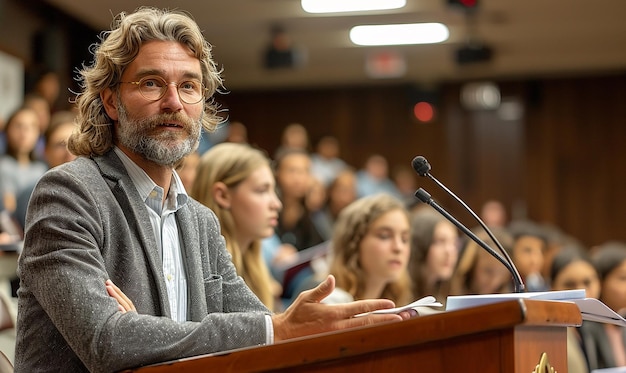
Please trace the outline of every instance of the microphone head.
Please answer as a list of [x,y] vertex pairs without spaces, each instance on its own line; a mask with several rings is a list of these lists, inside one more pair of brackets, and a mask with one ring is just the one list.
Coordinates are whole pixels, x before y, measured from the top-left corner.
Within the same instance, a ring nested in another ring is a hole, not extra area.
[[431,169],[431,167],[429,163],[424,156],[416,156],[412,161],[412,166],[415,171],[421,176],[426,176],[429,172]]
[[431,204],[432,200],[432,199],[431,195],[422,188],[419,188],[415,193],[414,195],[422,202],[427,204]]

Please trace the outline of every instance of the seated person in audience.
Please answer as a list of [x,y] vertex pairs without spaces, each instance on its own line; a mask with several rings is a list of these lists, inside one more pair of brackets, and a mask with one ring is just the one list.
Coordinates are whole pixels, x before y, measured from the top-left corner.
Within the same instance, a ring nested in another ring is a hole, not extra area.
[[348,167],[348,166],[344,160],[340,158],[340,144],[336,137],[329,135],[327,135],[320,138],[317,143],[315,152],[311,156],[311,160],[312,164],[311,168],[313,176],[322,182],[322,184],[326,187],[336,178],[339,173]]
[[45,141],[43,136],[50,123],[52,110],[50,104],[46,98],[37,92],[31,92],[26,94],[24,98],[23,107],[31,109],[37,114],[39,126],[39,135],[34,150],[34,154],[37,159],[43,159],[44,155]]
[[19,242],[22,238],[22,231],[17,222],[13,219],[11,214],[5,209],[3,204],[0,199],[0,245],[14,244]]
[[325,214],[324,213],[328,200],[328,189],[321,181],[314,177],[311,177],[311,183],[308,192],[305,197],[305,206],[309,213],[310,219],[313,226],[323,241],[328,241],[330,238],[330,234],[328,231],[328,227]]
[[[615,312],[624,316],[626,312],[626,244],[612,241],[602,245],[593,253],[592,260],[600,278],[600,292],[599,299]],[[612,324],[584,321],[580,329],[583,342],[583,346],[590,370],[619,367],[626,367],[626,328]]]
[[[569,246],[563,248],[554,256],[550,271],[551,290],[557,291],[566,290],[585,289],[587,298],[598,298],[600,294],[600,282],[598,274],[587,253],[585,248],[574,246]],[[568,372],[573,373],[589,373],[589,368],[582,347],[582,339],[578,328],[569,327],[567,331],[567,346]],[[591,322],[584,321],[584,325]]]
[[271,277],[261,252],[260,240],[273,234],[282,205],[275,192],[275,182],[269,160],[264,153],[245,144],[231,143],[222,143],[214,146],[203,154],[198,165],[196,181],[189,195],[214,211],[221,225],[221,232],[225,239],[227,248],[230,253],[237,272],[262,302],[270,309],[275,310],[275,299],[283,292],[280,284]]
[[[510,293],[513,289],[512,276],[508,269],[497,259],[492,256],[489,252],[470,239],[468,239],[463,250],[461,252],[455,272],[451,281],[450,295]],[[492,228],[491,230],[494,236],[507,252],[510,256],[512,250],[513,238],[507,230],[503,228]],[[475,234],[481,239],[490,247],[499,253],[498,247],[490,238],[486,232],[483,231]]]
[[39,119],[37,115],[32,109],[20,108],[9,117],[5,128],[7,140],[7,151],[5,155],[0,156],[0,190],[6,210],[11,213],[15,212],[17,205],[17,197],[24,189],[28,188],[42,176],[48,168],[46,164],[35,157],[35,148],[39,135]]
[[[44,134],[44,155],[48,168],[53,168],[76,158],[67,148],[67,141],[75,127],[76,114],[71,111],[59,111],[52,115],[49,125]],[[22,229],[24,228],[27,206],[34,187],[36,183],[35,182],[23,189],[17,197],[15,214],[15,217]]]
[[1,117],[0,118],[0,155],[2,155],[6,153],[6,143],[5,124],[6,126],[5,118]]
[[407,268],[410,254],[410,228],[408,212],[401,201],[390,195],[382,193],[358,199],[341,212],[335,226],[331,246],[331,257],[330,272],[336,278],[336,287],[332,294],[324,299],[323,303],[345,303],[360,299],[381,298],[392,299],[397,305],[404,305],[412,301],[411,283]]
[[286,243],[282,243],[275,231],[272,235],[261,240],[261,250],[264,260],[270,271],[270,274],[281,284],[284,276],[284,269],[293,264],[298,260],[298,251],[292,244]]
[[357,199],[356,188],[356,176],[354,171],[350,168],[346,168],[338,174],[336,178],[331,182],[326,191],[327,197],[325,205],[319,210],[313,213],[312,219],[318,231],[325,241],[331,239],[334,224],[339,214],[344,208]]
[[437,212],[426,205],[422,205],[411,212],[412,237],[411,242],[411,257],[409,267],[412,280],[412,287],[416,300],[425,296],[433,296],[444,305],[450,290],[450,282],[456,266],[459,254],[459,234],[456,227]]
[[244,143],[242,144],[248,143],[247,127],[241,122],[236,121],[228,123],[226,130],[228,134],[224,140],[225,142]]
[[41,65],[32,69],[31,79],[32,83],[26,85],[30,87],[29,92],[36,94],[46,101],[49,112],[55,112],[57,108],[56,105],[61,93],[61,79],[58,72],[43,65]]
[[302,124],[298,123],[289,123],[283,130],[281,136],[281,141],[279,146],[275,152],[274,158],[277,158],[280,153],[286,150],[298,150],[303,151],[308,154],[310,150],[309,147],[309,137],[308,130]]
[[488,200],[482,205],[481,209],[480,216],[483,221],[489,228],[494,227],[506,227],[508,224],[508,217],[507,213],[506,208],[502,202],[498,200]]
[[416,198],[415,193],[418,188],[417,175],[413,168],[404,164],[395,165],[391,174],[391,178],[401,199],[402,199],[408,207],[413,204]]
[[363,166],[363,168],[357,171],[357,193],[358,197],[361,197],[378,193],[388,193],[397,197],[402,198],[394,183],[389,176],[389,167],[387,159],[383,156],[379,154],[371,154],[366,160]]
[[327,190],[325,185],[319,180],[313,177],[310,178],[311,182],[309,188],[304,200],[305,206],[311,214],[322,210],[325,205],[327,201]]
[[545,258],[544,256],[547,248],[548,240],[546,235],[541,226],[529,220],[519,220],[513,222],[509,225],[509,229],[514,239],[512,259],[518,270],[525,284],[526,291],[544,291],[548,290],[548,285],[542,274]]
[[35,187],[27,215],[25,239],[17,270],[20,276],[15,371],[109,372],[197,355],[266,344],[312,334],[409,318],[411,314],[373,314],[357,319],[353,315],[395,306],[389,299],[365,300],[342,305],[324,305],[319,302],[335,289],[332,275],[316,288],[301,294],[285,313],[272,314],[238,276],[225,245],[215,213],[187,195],[173,167],[197,147],[202,127],[211,131],[222,120],[212,96],[221,85],[221,76],[211,56],[211,49],[197,24],[186,13],[143,7],[133,13],[116,16],[112,31],[105,33],[100,44],[93,47],[94,61],[80,70],[82,92],[77,96],[79,126],[69,139],[68,148],[79,157],[47,172]]
[[311,187],[310,158],[309,154],[300,149],[286,148],[278,153],[274,161],[274,166],[278,192],[283,208],[279,215],[279,219],[276,232],[282,242],[291,244],[300,251],[306,249],[323,242],[324,240],[313,223],[310,212],[305,202]]

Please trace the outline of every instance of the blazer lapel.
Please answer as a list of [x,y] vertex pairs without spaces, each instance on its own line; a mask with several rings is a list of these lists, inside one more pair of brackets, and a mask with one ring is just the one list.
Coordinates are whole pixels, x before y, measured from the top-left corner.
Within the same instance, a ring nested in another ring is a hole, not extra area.
[[188,206],[184,206],[176,212],[177,223],[182,241],[182,254],[184,259],[188,293],[188,319],[192,321],[200,321],[206,316],[208,312],[204,294],[204,276],[202,268],[202,258],[200,254],[198,243],[199,242],[197,220],[194,219]]
[[147,212],[145,203],[141,199],[135,187],[127,173],[124,166],[113,150],[102,156],[93,158],[100,168],[102,174],[119,204],[120,208],[124,210],[130,228],[137,232],[140,244],[149,266],[152,276],[151,280],[157,290],[159,302],[155,306],[163,316],[171,317],[166,285],[162,274],[163,268],[161,255],[156,248],[158,247],[152,230],[152,226]]

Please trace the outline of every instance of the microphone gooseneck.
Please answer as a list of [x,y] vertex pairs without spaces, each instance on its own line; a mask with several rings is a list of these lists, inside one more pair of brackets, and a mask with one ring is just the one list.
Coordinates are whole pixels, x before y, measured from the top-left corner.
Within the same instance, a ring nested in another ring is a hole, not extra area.
[[458,202],[475,218],[491,239],[495,243],[502,255],[499,255],[483,241],[474,234],[456,219],[449,214],[434,201],[426,191],[421,188],[414,195],[423,202],[429,204],[461,230],[480,246],[501,262],[512,273],[514,284],[514,292],[520,293],[525,291],[525,286],[521,277],[517,269],[509,255],[496,238],[491,231],[471,208],[442,183],[430,174],[431,167],[425,157],[421,156],[416,156],[412,161],[412,165],[415,171],[422,177],[426,176],[435,182],[441,188],[454,198]]
[[423,202],[429,205],[451,222],[458,228],[471,238],[475,242],[480,246],[487,251],[499,261],[512,273],[511,265],[500,255],[474,234],[474,233],[461,223],[432,199],[430,194],[422,188],[419,188],[414,195]]

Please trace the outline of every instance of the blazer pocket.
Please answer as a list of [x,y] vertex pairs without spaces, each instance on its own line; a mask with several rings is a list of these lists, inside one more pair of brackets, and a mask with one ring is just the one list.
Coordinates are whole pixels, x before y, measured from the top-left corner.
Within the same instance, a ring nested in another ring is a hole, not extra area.
[[222,276],[218,275],[212,275],[212,276],[204,280],[205,293],[206,299],[207,308],[209,313],[216,312],[223,312],[222,286]]

